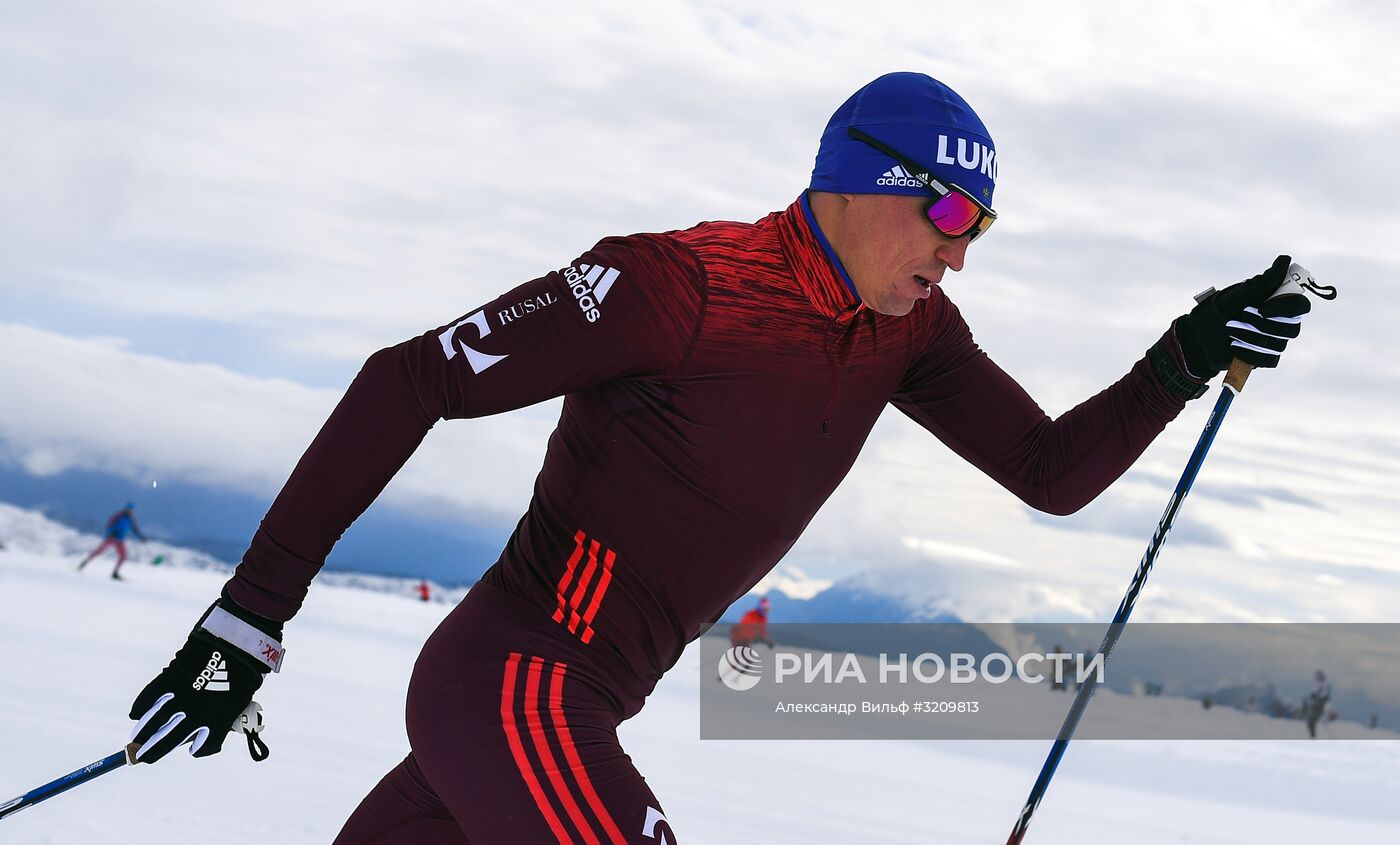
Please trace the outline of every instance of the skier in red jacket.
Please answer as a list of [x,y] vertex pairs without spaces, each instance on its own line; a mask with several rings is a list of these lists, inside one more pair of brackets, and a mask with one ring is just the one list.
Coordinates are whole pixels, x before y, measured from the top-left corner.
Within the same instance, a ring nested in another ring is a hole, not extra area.
[[731,627],[730,638],[732,646],[748,645],[757,642],[773,647],[773,643],[768,639],[767,632],[768,615],[770,606],[769,598],[761,597],[756,607],[748,611],[743,615],[738,623]]
[[[336,843],[677,843],[659,803],[616,739],[617,724],[632,716],[686,647],[782,558],[851,467],[881,412],[891,404],[1033,508],[1070,514],[1102,492],[1232,357],[1274,367],[1308,302],[1268,298],[1284,280],[1286,256],[1258,278],[1222,290],[1173,323],[1114,384],[1053,420],[981,349],[940,283],[991,225],[998,152],[981,120],[951,88],[922,74],[896,73],[874,80],[837,109],[822,137],[809,189],[787,207],[754,223],[710,222],[681,231],[605,239],[570,263],[414,339],[372,355],[293,471],[228,584],[168,667],[140,692],[130,710],[140,762],[153,762],[187,741],[194,756],[212,755],[267,673],[281,669],[281,634],[340,534],[366,509],[439,420],[486,416],[565,396],[529,506],[498,560],[432,634],[416,664],[407,702],[408,756],[371,791],[344,826]],[[218,694],[191,686],[215,653],[227,656],[229,689]],[[463,466],[463,483],[490,484]]]

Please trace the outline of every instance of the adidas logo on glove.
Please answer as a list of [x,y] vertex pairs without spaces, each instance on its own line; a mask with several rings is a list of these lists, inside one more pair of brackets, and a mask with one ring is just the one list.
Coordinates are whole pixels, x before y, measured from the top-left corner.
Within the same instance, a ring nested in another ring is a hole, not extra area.
[[206,665],[191,686],[197,691],[203,689],[209,691],[229,691],[229,686],[226,661],[219,651],[213,651]]

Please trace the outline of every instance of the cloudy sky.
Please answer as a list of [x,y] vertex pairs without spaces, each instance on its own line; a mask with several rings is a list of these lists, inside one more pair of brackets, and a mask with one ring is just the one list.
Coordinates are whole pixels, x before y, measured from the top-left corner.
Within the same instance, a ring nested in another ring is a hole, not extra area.
[[[1400,600],[1400,423],[1396,225],[1400,223],[1400,63],[1392,49],[1400,14],[1392,3],[827,3],[801,2],[337,3],[0,3],[0,461],[40,476],[77,468],[178,480],[270,498],[368,353],[448,321],[520,282],[567,263],[603,235],[682,228],[704,219],[751,220],[787,205],[805,187],[819,134],[832,110],[861,84],[888,70],[920,70],[948,82],[977,108],[999,148],[998,226],[944,282],[983,346],[1055,416],[1118,378],[1201,289],[1251,276],[1288,251],[1343,294],[1315,310],[1280,371],[1257,374],[1229,417],[1138,613],[1141,619],[1395,621]],[[901,566],[931,591],[957,595],[963,614],[987,619],[1106,617],[1116,605],[1209,409],[1195,401],[1119,484],[1074,518],[1035,515],[895,412],[885,415],[849,479],[785,562],[822,579],[877,566]],[[558,404],[549,403],[502,418],[440,425],[378,506],[507,530],[523,510]]]

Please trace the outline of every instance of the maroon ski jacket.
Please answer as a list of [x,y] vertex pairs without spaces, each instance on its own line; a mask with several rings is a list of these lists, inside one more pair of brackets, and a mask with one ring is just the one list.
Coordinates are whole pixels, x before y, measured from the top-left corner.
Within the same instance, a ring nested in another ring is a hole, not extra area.
[[239,605],[279,621],[295,615],[315,574],[344,530],[367,508],[438,420],[493,415],[562,395],[566,397],[527,511],[484,581],[527,600],[586,645],[615,651],[643,682],[652,683],[677,660],[683,648],[781,559],[848,471],[882,410],[890,403],[1024,501],[1042,511],[1067,515],[1090,501],[1122,474],[1185,403],[1158,382],[1144,356],[1116,383],[1054,421],[977,346],[956,307],[938,288],[904,317],[883,316],[861,306],[803,199],[754,223],[710,222],[682,231],[604,239],[567,267],[526,283],[451,323],[371,356],[299,463],[262,523],[227,588]]

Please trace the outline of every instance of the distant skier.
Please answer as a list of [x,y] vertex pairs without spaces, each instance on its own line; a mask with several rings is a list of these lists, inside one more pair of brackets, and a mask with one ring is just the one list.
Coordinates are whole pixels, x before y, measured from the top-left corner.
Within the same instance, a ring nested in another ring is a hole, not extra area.
[[425,580],[421,580],[416,589],[422,601],[426,602],[430,601],[431,592],[429,583]]
[[115,513],[109,518],[105,531],[103,542],[88,555],[76,568],[80,571],[93,559],[101,554],[109,547],[114,547],[117,554],[117,561],[111,575],[111,579],[122,580],[119,571],[127,556],[125,541],[128,534],[133,534],[143,542],[147,539],[140,530],[133,516],[134,503],[128,502],[124,508]]
[[1316,687],[1308,696],[1306,706],[1306,719],[1310,738],[1316,738],[1316,726],[1326,711],[1326,706],[1332,694],[1332,688],[1323,671],[1319,669],[1315,672]]
[[733,626],[730,631],[731,646],[749,645],[755,642],[762,643],[773,649],[773,643],[767,638],[767,626],[770,603],[766,596],[761,597],[756,607],[746,612],[738,623]]

